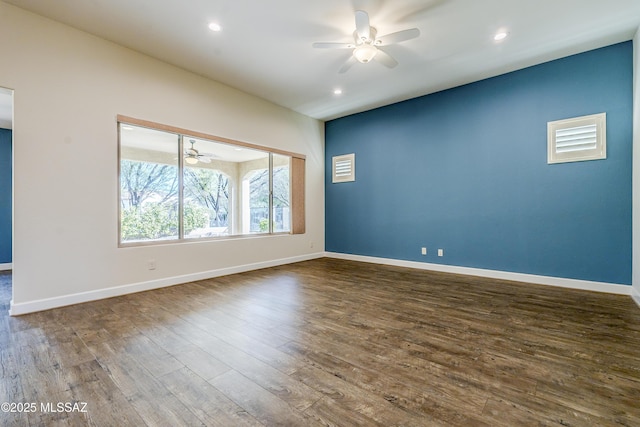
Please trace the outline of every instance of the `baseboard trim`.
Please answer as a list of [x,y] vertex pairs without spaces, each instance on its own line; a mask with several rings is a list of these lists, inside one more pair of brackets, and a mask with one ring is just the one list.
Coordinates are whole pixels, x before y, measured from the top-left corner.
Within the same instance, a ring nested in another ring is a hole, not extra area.
[[582,280],[553,277],[493,270],[428,263],[357,255],[329,252],[325,252],[326,257],[372,263],[434,271],[476,276],[506,280],[561,287],[593,291],[626,295],[631,295],[631,286],[627,285],[615,284]]
[[16,316],[71,305],[114,297],[150,290],[218,277],[298,262],[325,257],[323,252],[298,256],[230,267],[190,274],[106,288],[84,292],[14,304],[12,299],[10,306],[9,315]]
[[640,308],[640,293],[628,285],[624,285],[519,273],[420,262],[329,252],[317,253],[219,269],[118,286],[96,290],[14,304],[11,299],[9,314],[15,316],[71,305],[114,297],[202,280],[299,262],[325,257],[371,263],[450,273],[484,277],[577,289],[625,295],[630,295]]
[[631,294],[632,299],[633,299],[640,309],[640,293],[636,288],[632,287]]
[[12,270],[12,263],[0,263],[0,271],[11,270]]

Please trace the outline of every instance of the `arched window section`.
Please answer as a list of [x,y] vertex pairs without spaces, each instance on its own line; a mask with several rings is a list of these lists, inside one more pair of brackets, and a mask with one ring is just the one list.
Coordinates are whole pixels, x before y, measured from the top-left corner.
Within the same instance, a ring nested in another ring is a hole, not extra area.
[[245,214],[243,233],[279,233],[291,231],[291,157],[271,153],[267,167],[259,167],[260,165],[254,165],[255,168],[246,172],[243,177],[243,210]]

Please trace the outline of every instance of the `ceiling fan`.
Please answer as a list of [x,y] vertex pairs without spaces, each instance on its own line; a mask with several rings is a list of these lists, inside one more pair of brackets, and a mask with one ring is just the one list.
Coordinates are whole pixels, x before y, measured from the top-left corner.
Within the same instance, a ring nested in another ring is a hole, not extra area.
[[354,39],[354,43],[318,42],[312,44],[313,48],[346,49],[353,49],[352,55],[339,70],[339,73],[344,73],[357,62],[363,63],[367,63],[374,59],[389,68],[397,66],[398,62],[386,52],[385,52],[382,47],[419,37],[420,33],[419,28],[413,28],[392,33],[378,37],[376,28],[371,26],[367,12],[358,9],[355,13],[355,20],[356,28],[353,34]]
[[206,163],[210,163],[212,157],[215,157],[215,155],[208,153],[200,153],[194,146],[196,142],[194,139],[190,139],[189,142],[191,145],[191,147],[186,149],[184,153],[184,158],[185,162],[191,165],[196,164],[199,162]]

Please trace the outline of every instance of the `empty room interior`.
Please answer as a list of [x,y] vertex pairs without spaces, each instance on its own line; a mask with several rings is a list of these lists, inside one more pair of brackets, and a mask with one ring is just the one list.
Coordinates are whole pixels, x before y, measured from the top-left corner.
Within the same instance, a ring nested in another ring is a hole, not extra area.
[[636,0],[418,0],[236,1],[180,2],[176,0],[0,0],[0,328],[0,426],[640,426],[640,148],[640,50],[640,3]]

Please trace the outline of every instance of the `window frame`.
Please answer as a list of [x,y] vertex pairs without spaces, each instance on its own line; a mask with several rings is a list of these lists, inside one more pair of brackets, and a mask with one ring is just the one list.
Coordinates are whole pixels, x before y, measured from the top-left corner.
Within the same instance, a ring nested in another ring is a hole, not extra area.
[[[128,247],[190,243],[242,238],[256,238],[280,235],[305,234],[305,188],[305,169],[306,155],[213,135],[200,132],[121,115],[116,115],[117,137],[117,182],[118,186],[117,195],[118,199],[117,203],[118,211],[117,217],[118,247]],[[176,134],[179,140],[177,153],[184,152],[183,141],[188,138],[196,138],[243,148],[266,152],[269,158],[269,230],[265,233],[233,234],[222,236],[218,236],[194,238],[185,238],[184,233],[183,205],[184,201],[184,171],[185,163],[182,155],[178,155],[179,201],[179,231],[177,239],[165,240],[155,240],[128,242],[122,240],[122,216],[121,199],[122,195],[121,178],[121,127],[127,125],[136,126],[159,131]],[[274,154],[290,157],[289,190],[291,218],[288,231],[273,231],[272,227],[273,203],[273,165],[272,158]]]
[[[356,180],[355,171],[355,153],[348,154],[340,155],[332,157],[332,184],[340,183],[353,182]],[[349,169],[347,175],[340,170],[346,162],[348,163]]]
[[[601,113],[553,121],[547,123],[547,164],[554,164],[595,160],[603,160],[607,158],[606,139],[606,112]],[[578,149],[564,152],[559,152],[557,146],[557,131],[578,129],[585,127],[594,127],[595,141],[594,140],[595,148]]]

